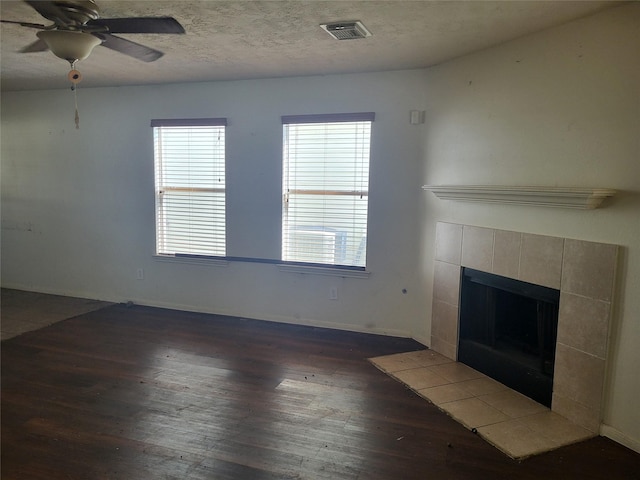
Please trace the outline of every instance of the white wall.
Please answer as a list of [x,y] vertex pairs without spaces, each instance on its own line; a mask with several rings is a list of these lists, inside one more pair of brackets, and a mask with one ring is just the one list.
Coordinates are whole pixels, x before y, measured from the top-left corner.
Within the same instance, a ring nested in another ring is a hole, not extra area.
[[424,184],[490,184],[603,187],[621,190],[618,196],[604,208],[592,211],[578,211],[552,208],[446,202],[425,191],[422,207],[422,230],[425,241],[425,265],[432,265],[435,222],[444,221],[623,245],[618,278],[618,299],[611,332],[603,433],[640,451],[640,374],[640,164],[640,4],[634,3],[455,60],[428,70],[425,86],[427,94],[427,124],[425,140]]
[[[425,284],[416,267],[420,241],[415,220],[420,201],[420,152],[423,127],[409,124],[409,110],[423,108],[424,71],[405,72],[128,88],[78,89],[81,130],[75,130],[73,94],[68,90],[3,93],[2,100],[2,284],[7,287],[233,315],[411,336],[414,324],[425,321]],[[371,156],[370,215],[367,280],[280,272],[275,265],[231,262],[227,267],[164,262],[154,259],[154,218],[152,118],[227,117],[228,256],[278,259],[280,254],[282,131],[280,115],[375,111]],[[339,300],[328,300],[330,286],[338,286]],[[143,268],[145,279],[136,280],[137,268]]]

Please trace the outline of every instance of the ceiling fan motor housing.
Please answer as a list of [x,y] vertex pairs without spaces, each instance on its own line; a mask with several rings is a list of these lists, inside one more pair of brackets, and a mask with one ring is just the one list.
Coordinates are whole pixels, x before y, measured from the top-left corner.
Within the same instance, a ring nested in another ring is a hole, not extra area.
[[[100,16],[100,10],[94,0],[57,0],[52,3],[65,14],[66,19],[55,18],[55,14],[49,16],[46,14],[42,14],[47,18],[57,23],[59,22],[68,26],[80,26],[85,24],[89,21],[98,19]],[[72,21],[72,25],[67,25],[67,19]]]

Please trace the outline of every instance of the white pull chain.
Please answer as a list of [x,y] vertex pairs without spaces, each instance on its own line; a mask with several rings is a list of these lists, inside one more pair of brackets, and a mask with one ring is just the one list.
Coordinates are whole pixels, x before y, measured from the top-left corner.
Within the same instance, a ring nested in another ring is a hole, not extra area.
[[74,92],[75,110],[75,121],[76,129],[79,129],[79,116],[77,100],[77,86],[73,86],[75,87],[72,87]]
[[75,69],[75,61],[71,65],[72,70],[69,72],[68,77],[72,84],[71,88],[74,93],[75,113],[75,121],[76,129],[79,129],[79,116],[77,98],[77,92],[78,84],[82,79],[82,75],[79,71]]

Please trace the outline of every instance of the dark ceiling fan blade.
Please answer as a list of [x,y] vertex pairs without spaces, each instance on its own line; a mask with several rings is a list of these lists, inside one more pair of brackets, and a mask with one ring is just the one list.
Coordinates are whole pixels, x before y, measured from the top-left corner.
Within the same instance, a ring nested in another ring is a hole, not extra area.
[[73,24],[73,20],[65,14],[64,10],[58,7],[54,1],[36,0],[23,0],[29,5],[37,11],[42,16],[56,23],[66,25]]
[[106,47],[145,62],[152,62],[158,59],[164,55],[162,52],[140,44],[106,33],[96,33],[94,35],[103,41],[102,46]]
[[179,22],[172,17],[129,17],[127,18],[109,18],[111,19],[100,18],[87,22],[87,26],[91,27],[95,26],[106,27],[110,33],[126,34],[145,33],[170,34],[184,34],[185,30]]
[[7,20],[0,20],[1,23],[15,24],[26,27],[39,29],[43,29],[47,28],[45,25],[26,22],[15,21]]
[[22,49],[21,48],[20,53],[25,53],[40,52],[49,50],[49,48],[43,40],[39,39],[38,40],[28,45]]

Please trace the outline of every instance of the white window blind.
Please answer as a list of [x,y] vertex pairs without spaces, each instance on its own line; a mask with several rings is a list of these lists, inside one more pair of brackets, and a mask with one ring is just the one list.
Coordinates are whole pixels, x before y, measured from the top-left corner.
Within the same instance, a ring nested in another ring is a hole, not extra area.
[[226,119],[178,119],[152,120],[154,140],[156,210],[156,248],[158,254],[185,255],[224,256],[226,251],[225,204],[225,135]]
[[374,113],[289,116],[282,117],[283,129],[283,195],[282,260],[286,261],[365,268],[366,263],[368,196],[371,126],[374,119]]

